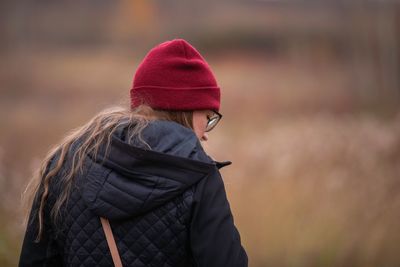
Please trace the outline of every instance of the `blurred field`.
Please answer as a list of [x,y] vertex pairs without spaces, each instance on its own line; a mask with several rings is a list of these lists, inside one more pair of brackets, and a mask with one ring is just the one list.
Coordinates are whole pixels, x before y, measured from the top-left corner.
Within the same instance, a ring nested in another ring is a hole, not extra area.
[[400,239],[398,232],[400,198],[398,192],[400,188],[400,116],[382,121],[373,116],[365,115],[336,117],[329,115],[318,114],[273,122],[265,128],[242,130],[235,136],[220,136],[219,151],[220,156],[231,155],[235,164],[224,172],[236,219],[252,261],[251,266],[398,266],[400,260],[398,252]]
[[66,3],[60,4],[41,3],[42,10],[29,4],[17,4],[8,0],[9,13],[0,8],[0,22],[5,21],[7,27],[0,27],[0,35],[8,37],[0,45],[0,224],[0,267],[17,265],[24,230],[20,197],[32,173],[51,146],[57,143],[70,130],[81,125],[104,108],[114,105],[129,105],[128,95],[134,71],[147,50],[158,42],[179,37],[185,38],[199,48],[215,72],[222,91],[222,122],[210,135],[210,139],[205,146],[210,155],[219,160],[233,160],[233,165],[222,170],[233,214],[252,267],[274,266],[291,267],[339,267],[400,266],[400,212],[400,94],[398,70],[400,65],[399,34],[400,5],[355,5],[343,6],[333,1],[326,6],[317,4],[264,4],[260,1],[254,2],[235,1],[216,4],[210,1],[199,4],[182,4],[177,1],[124,1],[113,4],[94,5],[90,0],[85,4]]

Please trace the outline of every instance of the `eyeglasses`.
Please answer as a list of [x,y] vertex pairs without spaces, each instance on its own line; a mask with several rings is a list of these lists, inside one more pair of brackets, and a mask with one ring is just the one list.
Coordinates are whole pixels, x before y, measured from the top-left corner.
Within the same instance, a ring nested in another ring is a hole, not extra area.
[[218,123],[221,119],[222,118],[222,114],[218,113],[217,111],[213,111],[214,113],[214,114],[210,116],[208,114],[207,117],[208,120],[205,132],[208,132],[212,130]]

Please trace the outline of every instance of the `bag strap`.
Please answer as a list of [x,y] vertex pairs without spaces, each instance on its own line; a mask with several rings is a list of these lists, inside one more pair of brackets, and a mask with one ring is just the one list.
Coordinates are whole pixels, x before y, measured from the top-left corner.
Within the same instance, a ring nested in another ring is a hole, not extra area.
[[109,221],[106,218],[100,217],[100,219],[106,238],[111,254],[113,262],[115,267],[122,267],[122,263],[121,260],[112,231]]

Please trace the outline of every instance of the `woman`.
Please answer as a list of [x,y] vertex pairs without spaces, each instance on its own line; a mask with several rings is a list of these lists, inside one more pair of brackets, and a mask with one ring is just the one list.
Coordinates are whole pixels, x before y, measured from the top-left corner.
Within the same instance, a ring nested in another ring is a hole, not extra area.
[[31,192],[32,206],[18,266],[118,266],[120,261],[125,266],[247,266],[247,256],[241,244],[239,233],[235,227],[223,183],[218,168],[230,164],[215,162],[205,153],[199,141],[208,141],[207,133],[214,128],[222,116],[218,112],[220,105],[220,90],[207,63],[197,50],[184,40],[178,39],[162,43],[151,50],[139,66],[130,92],[131,102],[130,110],[115,108],[104,111],[68,136],[48,154],[35,178],[27,188],[27,193]]

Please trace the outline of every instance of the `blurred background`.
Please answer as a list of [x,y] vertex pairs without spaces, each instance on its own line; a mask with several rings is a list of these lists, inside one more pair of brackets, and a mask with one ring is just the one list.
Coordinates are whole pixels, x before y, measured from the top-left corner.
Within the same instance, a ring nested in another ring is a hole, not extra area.
[[250,260],[250,266],[400,266],[400,2],[393,0],[263,0],[198,1],[152,0],[21,1],[1,0],[0,8],[0,267],[17,265],[24,229],[22,222],[21,195],[33,172],[51,146],[59,142],[70,130],[83,124],[104,108],[116,105],[128,105],[132,77],[138,65],[149,49],[161,42],[183,37],[196,47],[209,62],[222,89],[222,105],[223,121],[211,134],[206,149],[217,160],[233,160],[233,165],[222,170],[234,218]]

